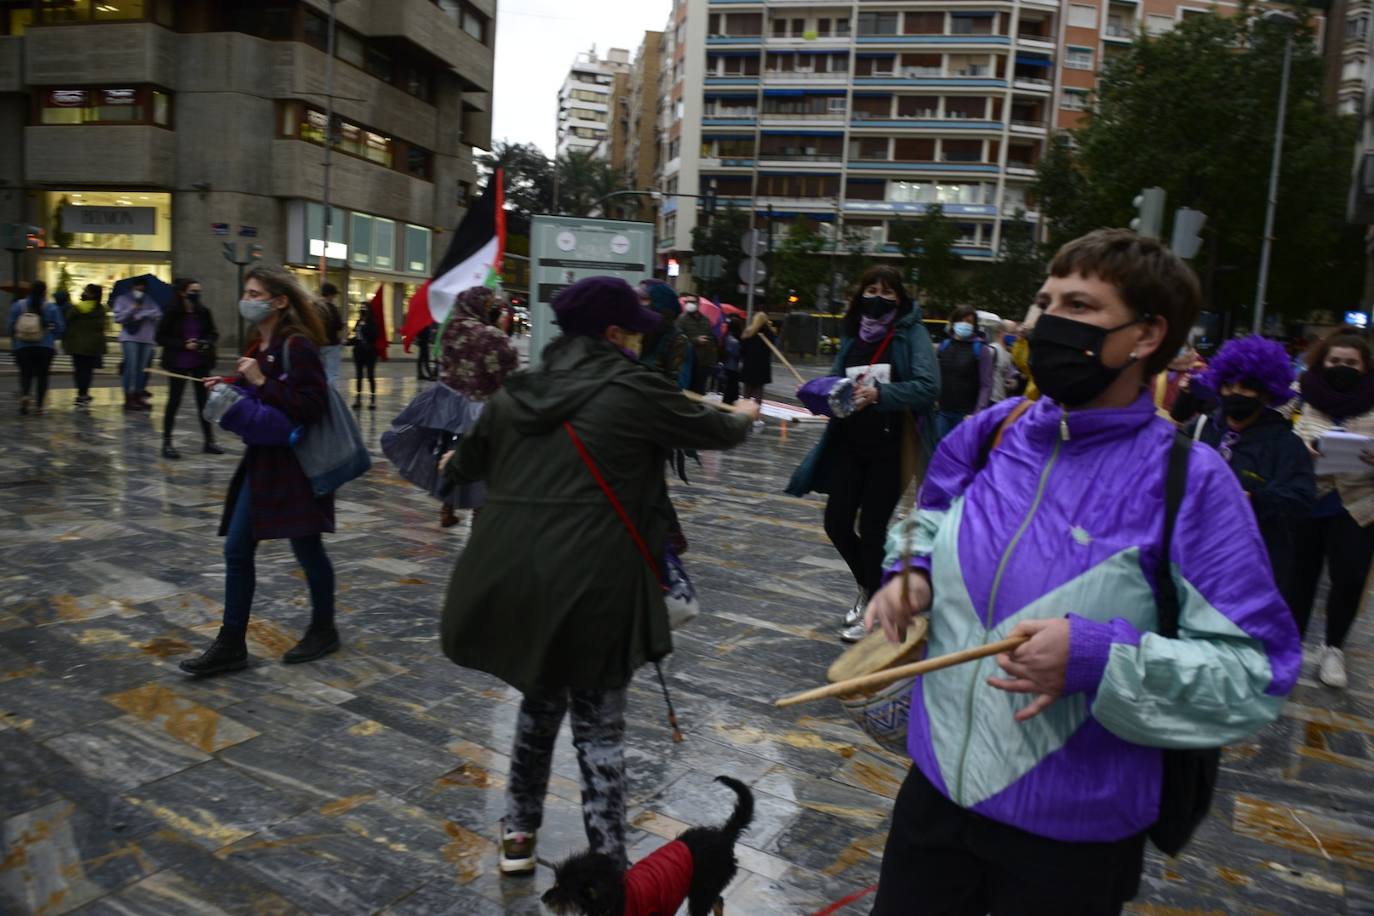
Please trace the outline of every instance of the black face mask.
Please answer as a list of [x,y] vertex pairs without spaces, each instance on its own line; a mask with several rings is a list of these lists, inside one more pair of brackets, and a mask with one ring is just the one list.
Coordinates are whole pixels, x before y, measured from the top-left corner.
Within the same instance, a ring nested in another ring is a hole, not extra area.
[[1223,415],[1228,419],[1243,423],[1254,417],[1263,406],[1260,398],[1250,395],[1232,394],[1221,396],[1221,407]]
[[1083,322],[1046,314],[1039,318],[1029,338],[1029,363],[1033,379],[1039,390],[1066,407],[1076,407],[1095,399],[1114,382],[1125,367],[1112,368],[1102,364],[1101,355],[1108,335],[1136,324],[1140,319],[1112,328],[1102,328]]
[[201,293],[195,292],[197,293],[190,293],[186,294],[186,298],[192,303],[198,305],[201,300]]
[[867,317],[874,318],[881,318],[893,312],[897,307],[898,301],[879,296],[866,296],[861,301],[862,314]]
[[1323,368],[1323,377],[1330,388],[1339,393],[1346,393],[1353,389],[1360,381],[1361,375],[1359,370],[1351,366],[1342,365]]

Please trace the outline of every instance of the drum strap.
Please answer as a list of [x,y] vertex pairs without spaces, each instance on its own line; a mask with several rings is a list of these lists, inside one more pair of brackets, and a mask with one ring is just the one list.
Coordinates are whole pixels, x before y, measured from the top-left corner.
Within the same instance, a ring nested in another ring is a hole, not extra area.
[[980,456],[978,467],[979,471],[986,466],[992,452],[1000,446],[1008,429],[1037,403],[1027,398],[1020,401],[1007,415],[997,428],[991,439],[987,442],[983,451]]

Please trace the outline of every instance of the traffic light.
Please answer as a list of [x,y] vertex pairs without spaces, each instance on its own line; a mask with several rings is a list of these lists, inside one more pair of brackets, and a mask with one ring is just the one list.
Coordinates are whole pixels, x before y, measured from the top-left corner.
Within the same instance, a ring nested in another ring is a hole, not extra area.
[[47,246],[46,239],[46,230],[42,227],[31,225],[25,225],[25,231],[26,235],[24,247],[29,250],[45,248]]
[[263,256],[263,249],[261,245],[255,243],[249,246],[248,254],[250,261],[259,261]]
[[224,242],[222,245],[222,253],[226,260],[233,264],[237,264],[238,253],[236,244],[233,242]]
[[1175,214],[1170,247],[1180,258],[1190,259],[1196,256],[1201,246],[1200,232],[1207,219],[1206,214],[1201,211],[1188,208],[1179,208]]
[[1164,189],[1157,187],[1142,188],[1142,192],[1132,201],[1138,215],[1130,223],[1130,228],[1143,237],[1157,239],[1161,237],[1166,195]]

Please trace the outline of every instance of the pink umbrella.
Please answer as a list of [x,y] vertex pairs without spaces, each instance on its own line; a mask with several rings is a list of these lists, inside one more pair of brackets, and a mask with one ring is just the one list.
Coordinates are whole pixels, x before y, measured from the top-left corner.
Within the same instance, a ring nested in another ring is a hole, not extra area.
[[[746,317],[746,312],[733,305],[722,303],[719,307],[713,302],[703,297],[697,297],[698,311],[710,321],[717,337],[723,338],[726,330],[726,322],[730,316]],[[681,297],[682,302],[688,297]]]

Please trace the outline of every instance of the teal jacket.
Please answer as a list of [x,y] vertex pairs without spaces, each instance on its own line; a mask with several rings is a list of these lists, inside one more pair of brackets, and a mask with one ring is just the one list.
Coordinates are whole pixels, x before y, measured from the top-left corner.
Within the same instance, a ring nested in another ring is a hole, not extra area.
[[[880,386],[879,400],[871,409],[887,412],[909,411],[913,416],[918,431],[929,427],[929,416],[940,394],[940,376],[934,346],[922,321],[919,308],[914,306],[911,312],[899,320],[891,345],[892,382]],[[796,469],[786,490],[789,495],[801,497],[810,492],[829,493],[830,443],[829,425],[818,443]],[[844,376],[847,356],[856,339],[847,337],[843,340],[831,369],[831,375]],[[922,447],[930,440],[922,436]]]

